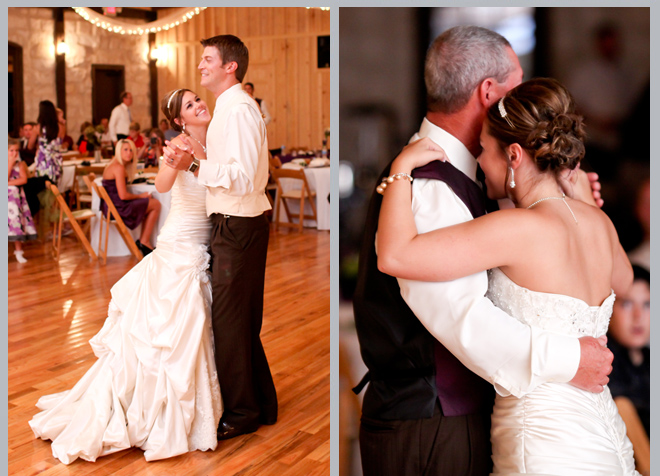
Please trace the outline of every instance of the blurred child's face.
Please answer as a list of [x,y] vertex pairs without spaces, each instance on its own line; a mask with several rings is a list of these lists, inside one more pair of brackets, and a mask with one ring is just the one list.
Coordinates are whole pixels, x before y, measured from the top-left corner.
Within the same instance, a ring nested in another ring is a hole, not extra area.
[[650,338],[650,289],[648,283],[643,280],[635,280],[629,291],[624,296],[617,296],[614,306],[613,314],[610,322],[609,331],[610,335],[619,343],[625,347],[631,349],[637,349],[648,345]]
[[9,146],[8,147],[8,154],[10,158],[14,159],[18,157],[19,153],[19,146],[17,145],[11,145]]

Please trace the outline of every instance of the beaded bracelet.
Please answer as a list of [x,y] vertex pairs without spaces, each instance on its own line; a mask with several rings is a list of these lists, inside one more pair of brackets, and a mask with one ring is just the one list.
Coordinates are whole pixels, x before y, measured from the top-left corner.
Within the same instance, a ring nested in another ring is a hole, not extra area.
[[383,178],[381,184],[377,186],[377,192],[382,195],[387,187],[389,183],[393,183],[395,179],[396,180],[405,179],[412,183],[413,178],[410,174],[401,172],[402,173],[397,173],[392,175],[388,177]]

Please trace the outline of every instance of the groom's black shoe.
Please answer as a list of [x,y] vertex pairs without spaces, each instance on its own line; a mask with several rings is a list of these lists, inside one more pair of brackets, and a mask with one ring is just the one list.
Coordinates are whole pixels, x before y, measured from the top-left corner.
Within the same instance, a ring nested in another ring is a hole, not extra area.
[[254,432],[260,427],[258,422],[242,425],[235,425],[230,422],[226,421],[221,421],[217,431],[217,440],[223,440],[230,439],[240,435],[247,434]]

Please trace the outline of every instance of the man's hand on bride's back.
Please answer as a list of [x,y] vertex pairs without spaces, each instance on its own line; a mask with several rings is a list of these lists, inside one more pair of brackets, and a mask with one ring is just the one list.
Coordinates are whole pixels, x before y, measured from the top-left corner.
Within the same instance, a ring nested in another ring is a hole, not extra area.
[[613,353],[606,346],[607,340],[606,336],[602,336],[597,339],[592,337],[583,337],[579,339],[581,353],[579,367],[577,373],[569,383],[581,389],[596,393],[602,392],[604,387],[610,381],[608,376],[612,370]]
[[445,161],[449,162],[444,150],[429,138],[422,138],[405,146],[401,152],[394,161],[390,170],[392,174],[402,172],[409,173],[414,169],[425,165],[435,160]]

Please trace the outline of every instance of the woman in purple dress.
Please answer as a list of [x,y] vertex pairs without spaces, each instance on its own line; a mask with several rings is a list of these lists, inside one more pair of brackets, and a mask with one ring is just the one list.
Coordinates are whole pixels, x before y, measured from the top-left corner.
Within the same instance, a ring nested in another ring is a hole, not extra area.
[[[135,145],[130,139],[121,139],[116,145],[114,158],[104,170],[102,183],[122,219],[128,228],[135,229],[138,225],[143,224],[140,236],[136,243],[141,252],[146,256],[154,249],[149,240],[160,213],[161,205],[159,201],[151,197],[151,193],[134,194],[129,192],[126,184],[132,182],[136,172],[137,154]],[[107,206],[102,202],[102,211],[107,214]]]
[[23,263],[27,262],[23,255],[22,241],[33,240],[37,238],[37,233],[22,186],[27,182],[27,166],[21,159],[19,155],[19,141],[15,139],[9,139],[8,148],[8,240],[14,243],[15,249],[14,253],[18,262]]

